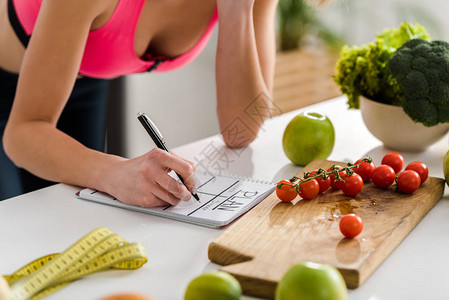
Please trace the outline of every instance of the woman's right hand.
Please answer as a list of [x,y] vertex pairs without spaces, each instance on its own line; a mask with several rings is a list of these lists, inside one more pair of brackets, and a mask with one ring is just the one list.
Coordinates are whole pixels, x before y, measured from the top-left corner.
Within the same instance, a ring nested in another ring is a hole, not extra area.
[[[108,185],[104,187],[104,191],[119,199],[123,203],[145,207],[150,207],[172,205],[176,205],[182,201],[188,201],[192,197],[191,194],[195,187],[195,167],[193,163],[160,149],[155,148],[142,156],[128,160],[122,160],[115,164],[112,170],[109,174]],[[168,174],[172,170],[181,175],[184,180],[185,186]]]

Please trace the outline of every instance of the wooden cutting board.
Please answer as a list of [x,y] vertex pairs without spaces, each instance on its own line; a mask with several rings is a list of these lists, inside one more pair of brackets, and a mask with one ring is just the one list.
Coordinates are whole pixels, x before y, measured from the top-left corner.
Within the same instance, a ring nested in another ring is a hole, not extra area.
[[[398,192],[392,187],[385,190],[377,188],[370,182],[365,185],[361,193],[354,197],[345,196],[341,191],[330,190],[312,200],[300,200],[299,196],[291,203],[284,203],[277,199],[275,192],[225,230],[209,247],[209,259],[213,262],[224,266],[222,270],[234,275],[241,283],[244,294],[273,299],[277,283],[291,266],[300,261],[309,261],[329,264],[337,267],[342,274],[348,287],[353,289],[361,285],[442,197],[444,192],[444,179],[430,177],[417,191],[409,195]],[[339,230],[339,221],[342,216],[349,213],[357,213],[365,223],[362,233],[354,239],[344,239]],[[304,171],[311,171],[320,167],[326,169],[335,163],[341,165],[346,164],[324,160],[314,160],[296,175],[302,177]]]

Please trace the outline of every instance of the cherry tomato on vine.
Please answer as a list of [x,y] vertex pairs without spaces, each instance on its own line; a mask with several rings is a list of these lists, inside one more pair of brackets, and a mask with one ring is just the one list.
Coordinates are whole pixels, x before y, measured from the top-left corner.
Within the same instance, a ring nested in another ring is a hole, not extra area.
[[[315,178],[319,185],[319,192],[320,194],[323,193],[329,189],[331,182],[331,180],[329,176],[327,176],[327,179],[323,179],[322,177]],[[317,175],[318,170],[315,170],[311,172],[311,177],[313,177]]]
[[386,154],[385,154],[382,159],[381,164],[388,165],[392,167],[395,173],[399,173],[402,169],[404,165],[404,159],[402,155],[396,152],[390,152]]
[[346,238],[350,238],[351,239],[355,237],[361,233],[363,228],[363,224],[362,220],[358,215],[354,214],[350,214],[343,216],[341,220],[340,219],[339,227],[341,232]]
[[416,171],[419,175],[421,179],[421,184],[425,182],[427,180],[429,171],[427,166],[423,163],[418,161],[415,161],[410,163],[406,166],[405,170],[412,170]]
[[416,171],[412,170],[406,170],[404,171],[398,175],[397,184],[399,188],[402,192],[410,194],[417,190],[421,184],[421,178],[419,174]]
[[[278,182],[276,189],[276,194],[279,199],[284,202],[291,202],[296,197],[297,193],[295,188],[291,188],[293,184],[293,183],[287,180],[282,180]],[[281,188],[279,186],[282,184]]]
[[353,171],[361,176],[363,181],[366,182],[370,180],[372,176],[372,174],[375,168],[375,164],[373,162],[369,163],[365,162],[366,161],[362,162],[361,163],[362,159],[360,159],[356,161],[355,165],[360,164],[359,166],[353,169]]
[[354,196],[361,192],[361,191],[363,187],[363,181],[362,177],[358,174],[356,173],[351,174],[353,175],[347,176],[346,176],[342,179],[346,180],[341,188],[344,194],[348,196]]
[[[341,189],[341,188],[344,183],[344,181],[337,181],[333,173],[332,175],[331,173],[330,178],[331,182],[331,186],[334,190],[338,190]],[[346,176],[346,171],[344,170],[342,171],[340,171],[339,174],[342,179]],[[343,167],[340,166],[334,166],[339,169]],[[330,168],[326,171],[330,172],[331,170],[331,168]]]
[[371,179],[374,185],[381,188],[386,188],[393,184],[395,177],[395,172],[391,166],[387,165],[380,165],[375,168],[373,172],[372,177]]
[[300,184],[300,189],[299,196],[305,200],[309,200],[314,198],[318,195],[320,187],[316,179],[311,179],[311,180],[304,182]]

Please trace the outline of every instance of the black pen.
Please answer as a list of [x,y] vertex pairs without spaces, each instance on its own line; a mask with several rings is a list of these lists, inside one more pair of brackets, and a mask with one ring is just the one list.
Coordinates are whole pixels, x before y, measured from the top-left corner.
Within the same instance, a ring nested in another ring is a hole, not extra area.
[[[150,119],[148,116],[143,113],[138,113],[137,117],[140,122],[153,140],[157,147],[164,150],[168,152],[170,152],[168,148],[166,146],[162,135],[156,126]],[[197,194],[192,193],[192,196],[199,202],[201,201],[200,200]],[[182,176],[177,173],[176,173],[182,183],[185,185],[184,181],[182,177]]]

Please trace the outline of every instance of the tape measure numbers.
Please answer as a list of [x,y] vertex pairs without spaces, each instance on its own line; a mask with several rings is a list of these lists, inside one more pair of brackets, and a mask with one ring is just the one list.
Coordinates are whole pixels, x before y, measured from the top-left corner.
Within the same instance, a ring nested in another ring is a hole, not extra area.
[[138,243],[129,243],[120,236],[105,228],[97,228],[86,235],[79,240],[62,253],[51,254],[40,258],[26,265],[15,272],[11,275],[4,276],[11,288],[11,300],[40,299],[69,284],[74,281],[91,274],[108,269],[114,269],[131,270],[140,268],[147,260],[144,247]]

